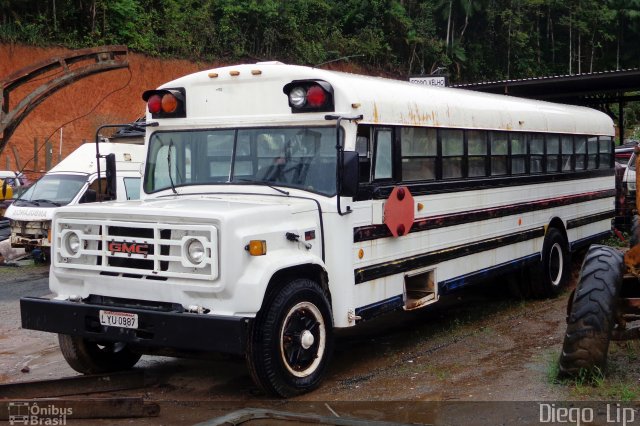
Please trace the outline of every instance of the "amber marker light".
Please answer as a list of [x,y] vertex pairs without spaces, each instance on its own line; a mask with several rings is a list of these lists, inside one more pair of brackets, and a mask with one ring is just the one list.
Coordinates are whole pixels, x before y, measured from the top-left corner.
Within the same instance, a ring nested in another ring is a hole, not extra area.
[[246,245],[244,249],[248,251],[250,255],[255,256],[260,256],[265,255],[267,251],[267,247],[266,242],[265,240],[251,240],[247,246]]
[[177,110],[178,102],[175,96],[171,94],[165,94],[162,98],[161,102],[162,110],[166,113],[171,113]]
[[363,249],[359,249],[358,254],[358,258],[361,259],[364,257],[364,251]]
[[239,76],[240,74],[240,72],[235,70],[233,70],[228,73],[232,76]]

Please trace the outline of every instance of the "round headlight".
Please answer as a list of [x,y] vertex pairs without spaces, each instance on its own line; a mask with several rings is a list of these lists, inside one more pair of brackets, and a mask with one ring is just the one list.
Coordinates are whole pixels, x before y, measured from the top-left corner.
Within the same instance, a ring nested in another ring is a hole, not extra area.
[[199,264],[204,260],[205,254],[205,250],[204,246],[201,241],[196,239],[193,239],[188,242],[186,246],[187,250],[187,256],[190,261],[195,264]]
[[65,242],[66,248],[69,253],[74,255],[78,253],[80,246],[80,237],[75,232],[71,232],[67,234]]
[[290,91],[289,96],[289,100],[292,106],[297,107],[301,107],[305,105],[306,101],[307,94],[306,90],[302,87],[295,87]]

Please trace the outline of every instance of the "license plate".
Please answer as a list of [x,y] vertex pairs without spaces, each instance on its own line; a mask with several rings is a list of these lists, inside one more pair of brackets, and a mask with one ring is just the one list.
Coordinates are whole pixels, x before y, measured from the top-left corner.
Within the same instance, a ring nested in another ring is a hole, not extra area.
[[107,326],[129,328],[134,329],[138,329],[138,315],[131,313],[109,311],[103,310],[99,310],[100,324]]

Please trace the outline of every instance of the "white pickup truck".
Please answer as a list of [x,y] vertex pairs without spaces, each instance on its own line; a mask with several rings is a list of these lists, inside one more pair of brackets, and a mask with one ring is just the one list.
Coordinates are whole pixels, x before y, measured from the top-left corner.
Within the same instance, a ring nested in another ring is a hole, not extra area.
[[[51,243],[50,226],[55,208],[65,205],[72,205],[97,201],[99,191],[95,144],[91,143],[82,145],[42,177],[10,205],[5,214],[11,224],[11,245],[15,248],[23,248],[28,252],[39,249],[44,259],[48,259]],[[117,175],[116,200],[139,199],[141,174],[145,153],[143,143],[126,143],[100,142],[100,150],[102,154],[115,154]],[[103,172],[100,185],[103,193],[106,187],[105,177]],[[104,160],[101,160],[101,170],[105,170]]]

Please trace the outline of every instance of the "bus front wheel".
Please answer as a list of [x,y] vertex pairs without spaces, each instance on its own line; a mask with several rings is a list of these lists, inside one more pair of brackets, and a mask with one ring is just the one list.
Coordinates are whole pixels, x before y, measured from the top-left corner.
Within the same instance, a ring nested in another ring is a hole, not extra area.
[[283,397],[290,397],[310,391],[320,384],[332,353],[333,345],[333,330],[331,310],[326,295],[316,283],[308,279],[296,279],[289,282],[279,290],[268,296],[263,307],[256,317],[248,340],[247,363],[253,379],[266,393]]
[[59,345],[62,353],[69,366],[78,372],[85,374],[93,374],[106,373],[127,370],[132,368],[138,361],[142,355],[132,351],[126,343],[118,342],[110,342],[100,343],[90,341],[80,337],[60,334],[58,335]]

